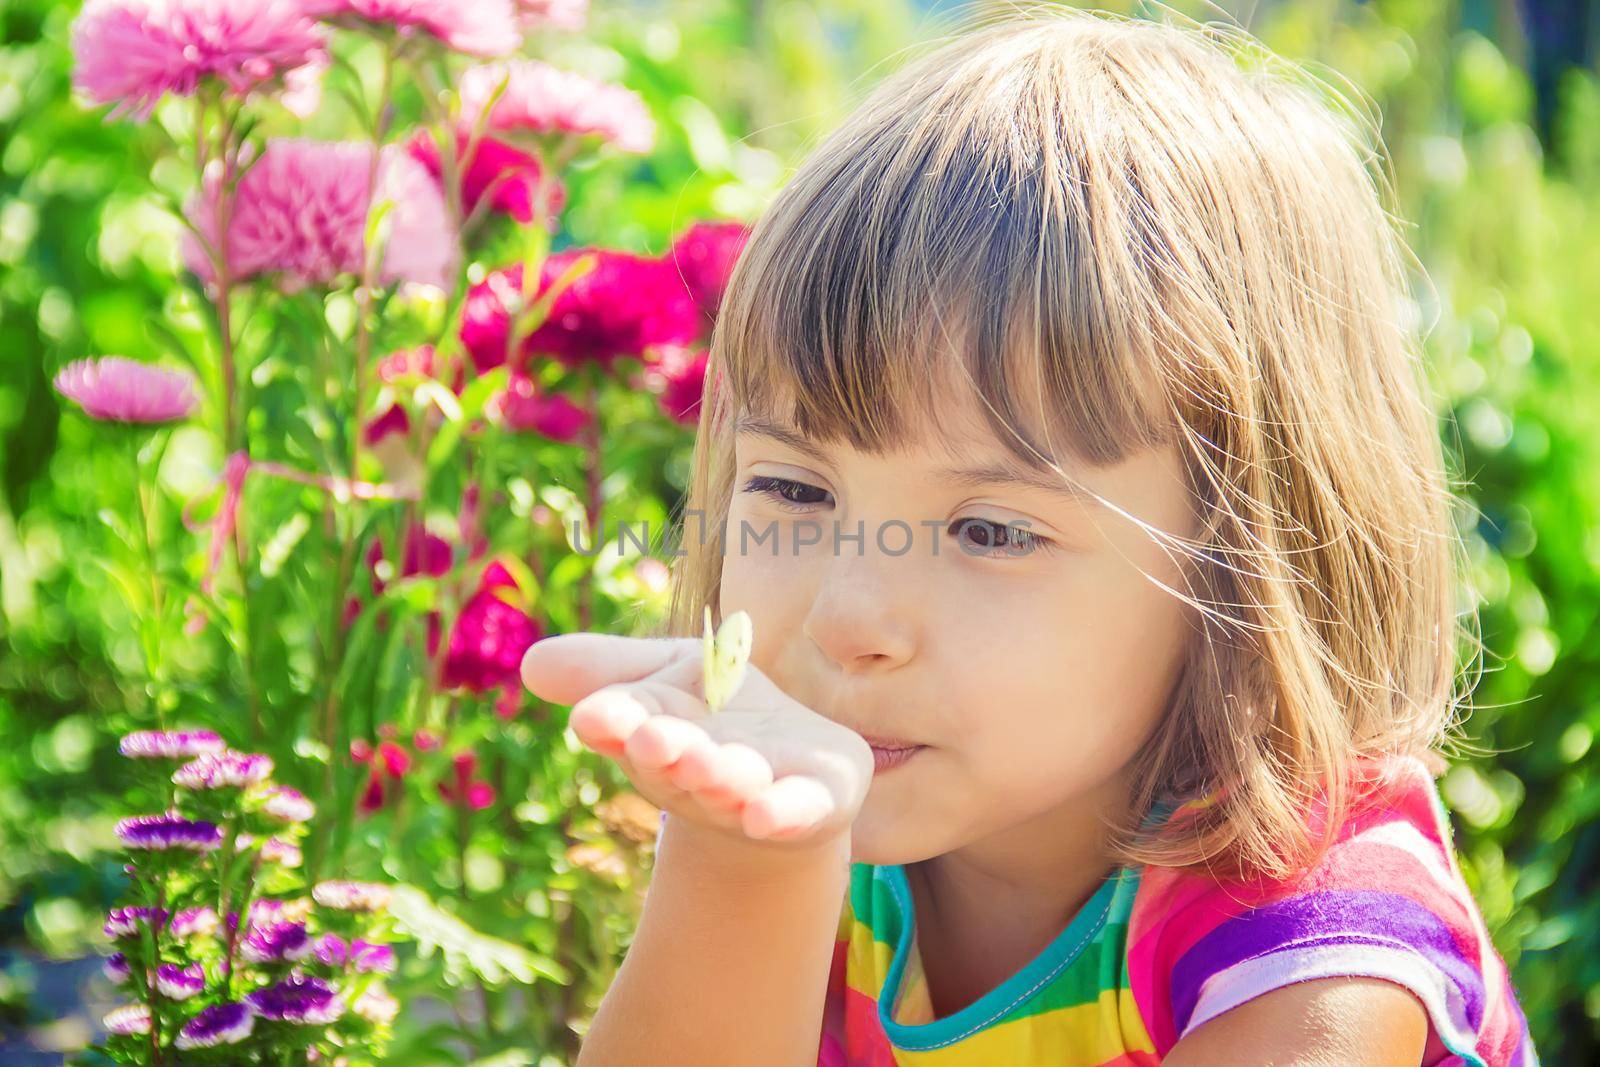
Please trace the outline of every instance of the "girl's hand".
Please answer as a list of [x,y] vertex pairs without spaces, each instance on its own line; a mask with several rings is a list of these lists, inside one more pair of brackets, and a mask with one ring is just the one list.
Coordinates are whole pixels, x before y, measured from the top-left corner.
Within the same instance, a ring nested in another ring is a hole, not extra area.
[[847,832],[871,784],[875,762],[865,739],[791,699],[751,663],[740,686],[722,710],[712,715],[704,699],[702,679],[703,641],[693,638],[635,638],[584,632],[547,637],[528,648],[520,672],[526,687],[541,699],[572,706],[569,724],[584,745],[617,761],[641,795],[677,817],[739,837],[764,841],[812,843]]

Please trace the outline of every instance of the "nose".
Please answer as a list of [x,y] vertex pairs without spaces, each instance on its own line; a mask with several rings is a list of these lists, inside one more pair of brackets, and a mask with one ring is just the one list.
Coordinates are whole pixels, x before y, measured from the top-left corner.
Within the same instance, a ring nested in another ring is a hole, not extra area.
[[915,551],[899,556],[887,555],[876,548],[869,533],[865,547],[859,552],[848,542],[826,561],[826,570],[801,630],[845,674],[891,671],[907,662],[914,654],[916,640],[914,621],[926,607],[917,590],[926,588],[926,574],[913,557]]

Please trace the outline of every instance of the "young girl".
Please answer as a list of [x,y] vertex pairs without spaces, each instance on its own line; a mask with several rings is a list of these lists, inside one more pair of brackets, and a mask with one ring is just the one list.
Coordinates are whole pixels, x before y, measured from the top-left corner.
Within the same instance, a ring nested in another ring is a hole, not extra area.
[[[571,728],[666,812],[649,896],[630,952],[585,1037],[582,1067],[900,1067],[1283,1064],[1536,1064],[1521,1009],[1455,859],[1433,776],[1458,703],[1452,502],[1406,294],[1406,263],[1369,122],[1229,35],[1056,8],[987,24],[893,74],[803,165],[755,228],[733,274],[716,330],[668,637],[563,634],[532,646],[522,672],[537,696],[571,706]],[[699,685],[704,607],[754,621],[752,666],[729,705],[712,715]]]

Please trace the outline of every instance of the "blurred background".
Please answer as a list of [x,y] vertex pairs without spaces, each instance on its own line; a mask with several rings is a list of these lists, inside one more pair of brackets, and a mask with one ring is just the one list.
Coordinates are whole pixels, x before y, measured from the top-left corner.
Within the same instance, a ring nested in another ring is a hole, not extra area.
[[[1278,52],[1345,78],[1377,103],[1412,244],[1433,284],[1420,291],[1442,436],[1475,518],[1465,531],[1473,566],[1463,597],[1478,605],[1485,651],[1468,732],[1486,754],[1460,759],[1442,781],[1465,873],[1512,973],[1546,1064],[1600,1063],[1600,669],[1600,645],[1585,643],[1600,612],[1600,84],[1600,14],[1585,0],[1266,0],[1171,7],[1191,17],[1237,20]],[[162,346],[149,325],[177,285],[179,229],[150,191],[157,133],[134,123],[107,122],[72,98],[67,32],[78,5],[57,0],[0,0],[0,1062],[51,1063],[93,1039],[107,996],[98,969],[103,911],[117,894],[121,868],[111,833],[120,791],[113,744],[134,631],[96,555],[103,540],[95,515],[129,485],[125,458],[81,418],[67,417],[49,381],[67,361],[108,352],[155,359]],[[803,153],[915,42],[950,31],[985,5],[884,0],[593,0],[585,33],[550,46],[553,57],[607,73],[642,95],[661,128],[654,152],[570,175],[564,228],[555,243],[601,245],[657,255],[692,218],[753,219]],[[566,900],[604,915],[589,958],[573,959],[590,979],[575,995],[531,974],[517,1004],[555,997],[573,1018],[591,1009],[625,943],[643,868],[557,865]],[[679,436],[617,460],[664,470],[670,487],[691,442]],[[551,916],[530,895],[501,936],[539,943]],[[503,1063],[565,1064],[570,1050],[557,1043]],[[543,866],[496,838],[483,847],[510,865]],[[1139,4],[1083,5],[1139,14]]]

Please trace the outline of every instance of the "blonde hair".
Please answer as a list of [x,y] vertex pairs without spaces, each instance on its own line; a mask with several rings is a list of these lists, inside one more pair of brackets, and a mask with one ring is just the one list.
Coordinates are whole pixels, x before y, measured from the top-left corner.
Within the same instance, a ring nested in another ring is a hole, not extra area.
[[[893,73],[807,158],[756,224],[732,274],[715,330],[686,507],[716,531],[727,518],[734,474],[733,423],[739,411],[789,407],[788,419],[812,438],[874,452],[895,446],[915,416],[933,416],[933,371],[953,361],[981,398],[998,437],[1027,463],[1055,454],[1099,466],[1169,443],[1181,453],[1201,534],[1192,539],[1145,527],[1169,551],[1180,552],[1196,626],[1170,710],[1136,757],[1127,817],[1106,829],[1108,847],[1119,861],[1285,875],[1318,855],[1360,795],[1353,785],[1368,756],[1418,755],[1435,771],[1458,709],[1456,575],[1462,553],[1407,280],[1408,255],[1375,122],[1346,98],[1229,25],[1184,26],[1053,7],[1017,10],[958,36]],[[684,525],[666,633],[699,634],[704,606],[716,609],[722,553]],[[1155,827],[1140,824],[1153,803],[1201,798],[1191,817]],[[1312,831],[1304,813],[1320,797],[1331,817]],[[1029,414],[1050,439],[1028,440]]]

